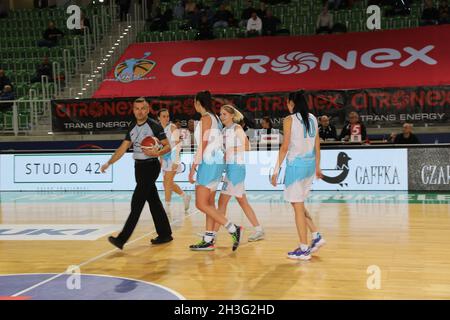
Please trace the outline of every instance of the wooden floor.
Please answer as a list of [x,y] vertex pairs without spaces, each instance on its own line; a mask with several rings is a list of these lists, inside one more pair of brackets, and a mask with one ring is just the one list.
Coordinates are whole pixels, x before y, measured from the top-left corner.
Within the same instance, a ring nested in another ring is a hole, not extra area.
[[[229,213],[232,220],[247,226],[245,240],[236,252],[231,252],[231,238],[222,230],[219,234],[216,252],[190,252],[187,247],[200,239],[195,234],[203,230],[204,216],[194,209],[186,216],[181,209],[181,203],[175,203],[172,219],[175,242],[159,246],[151,246],[149,242],[154,230],[147,206],[129,245],[121,252],[113,249],[104,237],[94,241],[0,241],[0,274],[37,273],[62,273],[71,265],[81,265],[81,273],[121,276],[150,282],[170,288],[189,299],[450,299],[450,201],[448,195],[441,201],[341,201],[321,201],[319,197],[307,205],[328,244],[308,262],[296,262],[286,258],[286,252],[295,248],[297,241],[292,209],[289,205],[277,200],[279,193],[273,192],[255,198],[253,205],[266,231],[266,240],[251,244],[246,241],[251,229],[236,202],[230,203]],[[2,193],[0,197],[0,224],[123,224],[130,206],[127,197],[116,200],[59,200],[33,201],[22,194],[14,200],[11,195]],[[367,284],[369,266],[378,266],[381,271],[381,289],[368,289]]]

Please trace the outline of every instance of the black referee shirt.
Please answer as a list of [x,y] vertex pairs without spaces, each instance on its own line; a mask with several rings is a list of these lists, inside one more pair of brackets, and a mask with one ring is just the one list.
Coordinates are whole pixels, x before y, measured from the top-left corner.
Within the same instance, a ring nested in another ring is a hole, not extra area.
[[153,136],[160,140],[160,141],[166,139],[166,136],[164,130],[160,124],[154,120],[149,117],[146,122],[140,125],[135,122],[132,123],[126,135],[124,140],[132,142],[133,150],[133,158],[137,160],[144,160],[157,157],[150,157],[144,154],[141,148],[141,143],[144,138],[148,136]]

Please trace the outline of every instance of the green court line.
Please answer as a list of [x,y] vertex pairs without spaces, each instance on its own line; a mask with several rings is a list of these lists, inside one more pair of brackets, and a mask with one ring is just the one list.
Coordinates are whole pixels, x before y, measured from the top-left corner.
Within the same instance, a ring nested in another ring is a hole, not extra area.
[[[383,203],[424,204],[450,204],[450,193],[424,193],[390,192],[383,191],[373,192],[346,192],[324,191],[312,191],[307,201],[309,203]],[[104,191],[80,191],[68,192],[47,191],[43,192],[0,192],[0,203],[90,203],[127,202],[131,202],[132,191],[116,191],[112,192]],[[284,203],[282,191],[248,191],[247,196],[250,202],[257,203],[279,202]],[[181,202],[181,198],[175,195],[171,198],[173,202]],[[164,194],[160,190],[160,197],[164,200]]]

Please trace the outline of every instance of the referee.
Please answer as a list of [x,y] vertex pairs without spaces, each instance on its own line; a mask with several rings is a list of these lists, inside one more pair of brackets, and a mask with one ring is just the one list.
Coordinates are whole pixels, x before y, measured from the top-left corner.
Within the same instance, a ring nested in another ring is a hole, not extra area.
[[[139,98],[134,101],[133,110],[136,120],[130,127],[122,144],[115,152],[107,163],[101,167],[101,171],[105,172],[108,167],[120,159],[132,145],[133,147],[133,157],[135,161],[135,179],[137,184],[132,197],[131,204],[131,212],[125,224],[123,229],[117,237],[110,236],[108,239],[113,245],[121,249],[128,240],[133,232],[138,221],[145,203],[148,202],[158,236],[150,241],[153,244],[160,244],[172,241],[172,233],[168,218],[159,197],[155,182],[159,176],[161,167],[158,157],[170,152],[170,146],[163,129],[158,123],[148,117],[149,111],[149,106],[144,98]],[[148,149],[146,148],[142,149],[140,143],[146,136],[153,136],[159,139],[164,148],[158,150]]]

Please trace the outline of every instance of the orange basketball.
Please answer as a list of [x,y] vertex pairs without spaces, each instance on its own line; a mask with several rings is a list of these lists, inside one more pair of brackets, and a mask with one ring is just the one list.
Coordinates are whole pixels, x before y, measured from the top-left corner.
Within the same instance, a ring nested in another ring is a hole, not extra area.
[[158,139],[152,136],[146,136],[141,142],[141,148],[157,148],[159,147],[159,143]]

